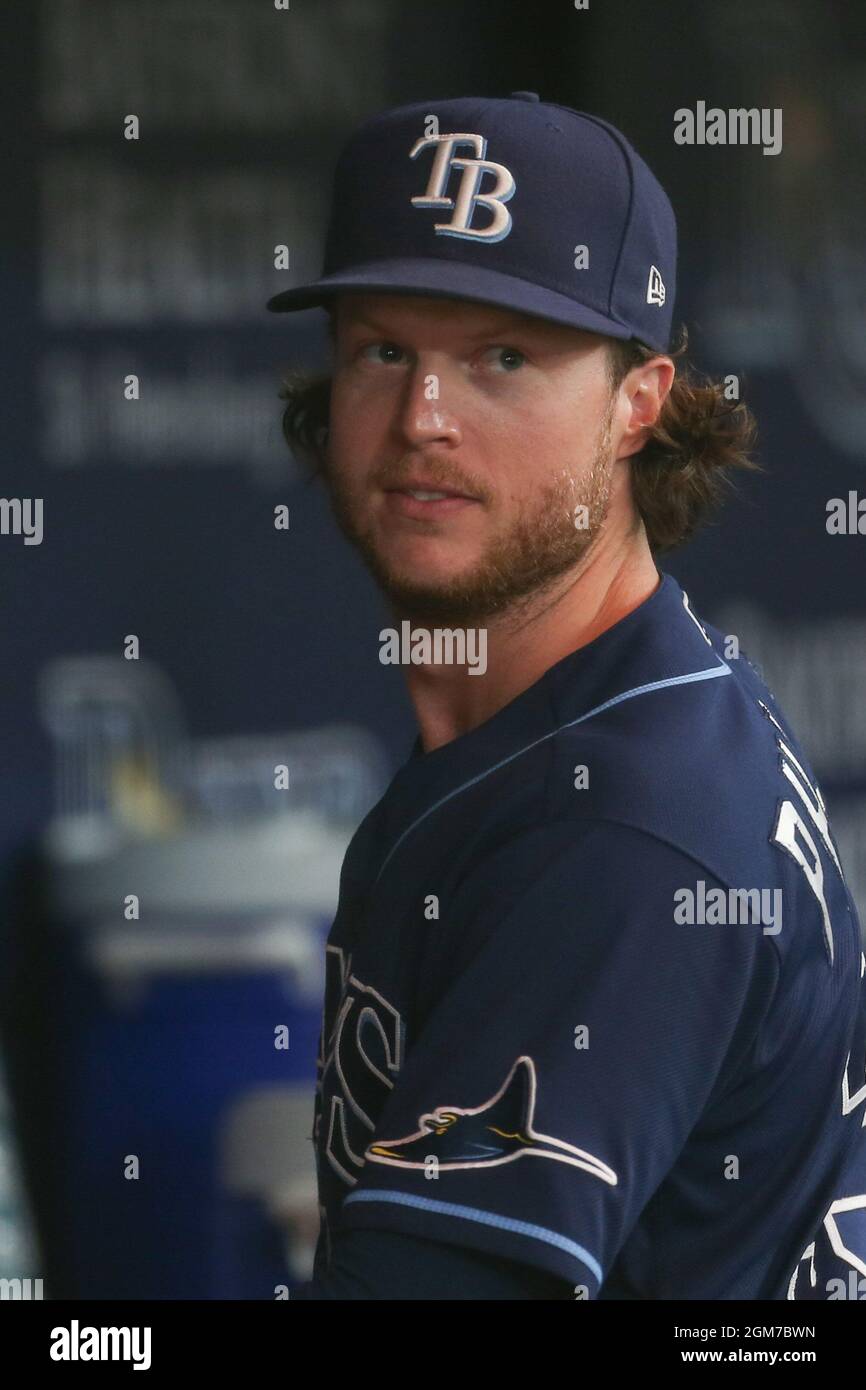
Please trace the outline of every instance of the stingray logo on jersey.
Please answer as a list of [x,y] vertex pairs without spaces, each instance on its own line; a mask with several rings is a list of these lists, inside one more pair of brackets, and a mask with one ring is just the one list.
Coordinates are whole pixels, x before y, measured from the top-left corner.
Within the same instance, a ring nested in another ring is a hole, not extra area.
[[526,1156],[545,1158],[567,1163],[582,1169],[612,1185],[618,1182],[616,1173],[601,1160],[574,1145],[534,1130],[533,1125],[536,1097],[536,1077],[534,1063],[529,1056],[520,1056],[499,1091],[479,1107],[467,1108],[444,1104],[419,1117],[419,1129],[402,1138],[378,1141],[366,1150],[368,1160],[402,1167],[443,1170],[488,1167],[507,1163]]
[[[496,243],[508,236],[512,226],[511,214],[505,206],[516,191],[516,181],[507,166],[486,159],[487,140],[480,135],[471,133],[436,134],[419,137],[408,156],[414,160],[423,151],[432,146],[436,149],[425,194],[412,197],[412,205],[417,208],[441,208],[454,210],[450,221],[434,223],[434,233],[464,239]],[[491,221],[484,227],[472,226],[474,215],[480,203],[491,216]],[[446,191],[453,169],[460,172],[456,196],[450,198]],[[484,174],[494,174],[498,183],[482,194],[480,187]],[[466,145],[474,151],[474,157],[455,155],[455,148]]]

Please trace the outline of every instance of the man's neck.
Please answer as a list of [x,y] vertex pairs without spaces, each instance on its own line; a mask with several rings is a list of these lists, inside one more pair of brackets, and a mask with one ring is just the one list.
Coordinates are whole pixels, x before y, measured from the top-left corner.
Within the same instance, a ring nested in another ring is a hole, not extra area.
[[480,624],[486,632],[486,670],[474,675],[470,666],[439,664],[406,666],[407,686],[416,714],[425,754],[476,728],[540,679],[544,673],[570,653],[589,643],[641,605],[657,588],[661,580],[642,529],[639,535],[622,546],[615,555],[607,555],[603,547],[593,548],[577,570],[564,576],[558,585],[533,601]]

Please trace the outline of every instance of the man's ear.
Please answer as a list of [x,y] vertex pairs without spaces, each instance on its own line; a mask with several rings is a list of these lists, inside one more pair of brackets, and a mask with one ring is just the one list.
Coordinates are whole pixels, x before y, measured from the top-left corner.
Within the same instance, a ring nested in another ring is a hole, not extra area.
[[676,371],[672,358],[660,356],[640,365],[628,374],[619,390],[626,393],[630,409],[629,419],[620,441],[617,458],[621,459],[629,457],[640,451],[646,443],[649,432],[658,419],[665,401],[672,387]]

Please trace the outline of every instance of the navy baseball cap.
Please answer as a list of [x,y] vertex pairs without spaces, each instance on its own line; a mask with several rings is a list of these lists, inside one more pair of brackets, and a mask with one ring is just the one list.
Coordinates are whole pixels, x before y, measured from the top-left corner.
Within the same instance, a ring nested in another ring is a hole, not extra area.
[[322,275],[315,282],[278,293],[266,303],[271,312],[296,311],[324,304],[333,294],[348,291],[396,292],[473,300],[619,339],[637,339],[660,353],[669,350],[675,286],[677,245],[676,220],[668,197],[644,161],[615,127],[595,116],[541,100],[536,92],[518,91],[505,98],[466,98],[419,102],[386,110],[367,120],[344,145],[336,166]]

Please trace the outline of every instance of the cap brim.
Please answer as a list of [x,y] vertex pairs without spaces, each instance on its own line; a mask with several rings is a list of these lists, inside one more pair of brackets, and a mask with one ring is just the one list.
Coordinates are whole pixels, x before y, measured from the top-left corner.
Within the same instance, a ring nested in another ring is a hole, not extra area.
[[308,285],[281,292],[267,301],[267,309],[273,312],[290,312],[322,306],[339,293],[372,291],[384,293],[405,293],[478,302],[542,318],[549,321],[623,340],[633,337],[632,329],[557,292],[497,271],[441,259],[383,259],[326,276]]

